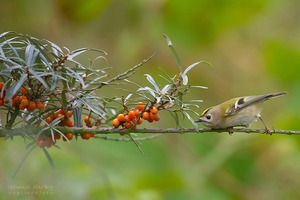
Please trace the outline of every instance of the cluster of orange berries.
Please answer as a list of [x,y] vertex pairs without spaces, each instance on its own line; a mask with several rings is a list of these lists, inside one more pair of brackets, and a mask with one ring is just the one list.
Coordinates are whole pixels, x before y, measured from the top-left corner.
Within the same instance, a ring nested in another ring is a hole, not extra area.
[[[90,116],[85,116],[84,119],[84,121],[86,125],[85,125],[81,128],[96,128],[98,127],[94,125],[92,126],[91,127],[92,122]],[[81,136],[81,138],[87,140],[91,138],[92,137],[94,137],[94,134],[90,133],[83,133]]]
[[74,127],[74,121],[70,119],[73,115],[73,111],[71,110],[66,110],[66,111],[63,109],[59,109],[58,111],[46,118],[46,122],[50,124],[52,121],[58,118],[60,119],[60,123],[57,125],[62,126]]
[[[70,133],[66,133],[62,134],[65,136],[62,136],[58,133],[54,133],[54,140],[53,142],[52,136],[49,136],[41,135],[37,138],[36,143],[39,147],[43,148],[46,147],[50,147],[56,143],[56,140],[58,140],[62,137],[63,141],[72,140],[74,136],[73,133],[68,132]],[[58,118],[60,119],[59,126],[63,126],[74,127],[74,123],[75,122],[70,119],[73,115],[73,114],[72,110],[69,110],[65,111],[64,109],[60,109],[52,115],[46,118],[47,123],[51,123],[54,120]],[[90,117],[89,116],[85,116],[83,121],[87,124],[82,127],[83,128],[98,128],[95,126],[91,126],[92,122]],[[90,133],[85,133],[81,134],[81,139],[87,140],[94,136],[94,134]]]
[[119,114],[112,122],[113,126],[116,128],[117,128],[121,125],[123,129],[128,129],[136,125],[142,124],[143,120],[147,120],[149,122],[158,121],[160,120],[158,112],[158,110],[156,107],[152,107],[148,109],[145,109],[145,106],[147,106],[143,104],[139,104],[136,106],[136,110],[131,110],[126,114]]
[[[22,86],[21,92],[22,94],[20,95],[19,96],[17,92],[12,98],[12,105],[15,106],[19,106],[20,110],[22,110],[26,109],[30,112],[35,110],[36,109],[42,110],[45,106],[43,102],[41,102],[30,100],[28,99],[29,93],[27,88],[23,87]],[[6,90],[4,88],[2,97],[0,97],[0,106],[3,105],[5,104],[3,103],[9,103],[7,102],[9,101],[5,102],[4,98],[5,99]],[[1,93],[4,86],[4,83],[2,82],[0,82],[0,91]]]

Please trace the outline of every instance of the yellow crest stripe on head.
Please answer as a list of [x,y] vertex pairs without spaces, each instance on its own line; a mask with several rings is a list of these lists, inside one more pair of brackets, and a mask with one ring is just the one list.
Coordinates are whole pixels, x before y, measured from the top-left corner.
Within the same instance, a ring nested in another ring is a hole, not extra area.
[[204,116],[212,107],[208,107],[210,108],[205,109],[201,114],[200,116]]

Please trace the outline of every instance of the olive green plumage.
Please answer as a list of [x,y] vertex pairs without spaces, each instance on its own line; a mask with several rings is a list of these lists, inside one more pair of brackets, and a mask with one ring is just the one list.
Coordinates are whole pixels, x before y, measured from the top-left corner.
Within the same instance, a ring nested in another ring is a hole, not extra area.
[[260,118],[265,126],[266,130],[268,130],[267,126],[262,119],[260,114],[262,110],[262,105],[266,100],[286,94],[286,92],[278,92],[274,93],[252,96],[247,96],[234,98],[215,106],[205,109],[196,122],[199,122],[208,127],[215,129],[223,129],[230,128],[238,126],[243,126],[247,127],[253,122]]

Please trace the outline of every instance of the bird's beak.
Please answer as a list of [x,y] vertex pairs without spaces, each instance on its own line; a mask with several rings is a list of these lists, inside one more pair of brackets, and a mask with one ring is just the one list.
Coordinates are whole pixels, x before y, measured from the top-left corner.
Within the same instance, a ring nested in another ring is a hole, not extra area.
[[199,119],[194,121],[196,123],[200,122],[200,123],[204,121],[200,118]]

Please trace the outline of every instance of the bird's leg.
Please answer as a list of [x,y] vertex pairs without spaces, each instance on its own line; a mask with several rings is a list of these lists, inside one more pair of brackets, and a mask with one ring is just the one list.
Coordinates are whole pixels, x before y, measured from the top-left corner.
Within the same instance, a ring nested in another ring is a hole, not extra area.
[[261,121],[265,127],[266,133],[267,134],[273,135],[272,134],[272,133],[270,129],[269,129],[264,121],[261,116],[262,115],[258,115],[258,117]]
[[233,127],[229,127],[225,129],[227,130],[229,135],[232,135],[233,133]]

